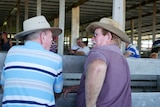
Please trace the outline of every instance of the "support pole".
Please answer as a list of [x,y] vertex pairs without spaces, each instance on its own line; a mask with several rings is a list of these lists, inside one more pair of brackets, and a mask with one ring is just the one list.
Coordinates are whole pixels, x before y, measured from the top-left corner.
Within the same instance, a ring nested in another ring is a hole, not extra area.
[[64,47],[64,30],[65,16],[65,0],[59,0],[59,28],[63,29],[62,30],[62,35],[61,33],[58,37],[58,54],[63,55]]
[[[119,22],[122,27],[122,28],[125,32],[125,12],[126,4],[126,0],[113,0],[113,5],[112,18],[118,22]],[[126,51],[125,50],[125,43],[122,42],[121,49],[122,52]]]

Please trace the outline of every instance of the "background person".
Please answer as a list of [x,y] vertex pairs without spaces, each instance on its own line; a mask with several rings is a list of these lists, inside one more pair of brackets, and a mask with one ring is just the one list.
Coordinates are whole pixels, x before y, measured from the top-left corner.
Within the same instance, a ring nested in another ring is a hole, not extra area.
[[126,57],[139,58],[140,58],[139,51],[136,47],[136,46],[131,43],[126,43],[126,47],[124,55]]
[[67,49],[69,50],[69,54],[73,54],[72,55],[78,50],[82,47],[80,46],[82,42],[82,38],[77,38],[76,41],[76,45],[71,47],[72,48]]
[[159,58],[160,48],[160,40],[155,40],[152,45],[151,53],[150,58]]
[[11,40],[7,38],[8,33],[6,32],[2,32],[1,35],[1,40],[2,38],[1,45],[1,51],[8,51],[12,46],[12,41]]
[[25,41],[24,45],[14,46],[9,50],[7,56],[6,55],[5,65],[2,72],[1,80],[1,84],[3,87],[3,97],[2,106],[5,107],[15,107],[19,106],[24,107],[55,107],[55,101],[54,92],[59,94],[62,90],[63,85],[62,70],[62,57],[57,54],[49,51],[50,47],[52,43],[52,36],[56,36],[60,34],[61,34],[62,30],[58,28],[51,27],[44,16],[38,16],[28,19],[23,22],[23,29],[25,30],[15,35],[15,38],[21,39],[25,39]]
[[54,36],[53,39],[52,43],[50,47],[50,51],[56,53],[58,52],[58,40],[57,36]]
[[153,52],[152,54],[151,52],[150,58],[158,59],[158,53]]
[[88,42],[86,40],[85,42],[81,42],[80,47],[76,52],[75,50],[73,54],[76,55],[88,55],[90,51],[90,48],[87,46]]

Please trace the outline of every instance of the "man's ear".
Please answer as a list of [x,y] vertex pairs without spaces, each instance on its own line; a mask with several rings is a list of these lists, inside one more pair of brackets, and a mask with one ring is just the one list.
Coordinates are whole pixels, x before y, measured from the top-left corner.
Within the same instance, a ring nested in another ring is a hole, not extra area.
[[41,33],[43,39],[46,39],[46,33],[44,32]]
[[109,32],[105,35],[107,40],[112,40],[112,36],[110,32]]
[[45,33],[43,31],[40,35],[40,40],[42,45],[43,44],[45,40]]

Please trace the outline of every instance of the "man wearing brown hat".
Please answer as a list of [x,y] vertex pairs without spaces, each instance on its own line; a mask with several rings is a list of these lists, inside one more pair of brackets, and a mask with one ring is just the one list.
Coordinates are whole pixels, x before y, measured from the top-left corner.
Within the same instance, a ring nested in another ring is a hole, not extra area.
[[93,43],[94,43],[94,47],[90,52],[87,59],[85,64],[85,68],[81,79],[80,85],[78,85],[72,86],[63,90],[65,96],[70,92],[78,90],[77,96],[76,107],[131,107],[131,99],[130,78],[130,73],[128,64],[119,47],[120,47],[121,41],[123,41],[127,43],[130,43],[129,39],[126,34],[122,29],[122,28],[119,24],[119,23],[111,19],[106,18],[102,18],[99,22],[94,22],[89,25],[86,29],[89,33],[93,33],[94,35],[92,39]]
[[52,43],[52,36],[57,36],[61,34],[62,30],[58,28],[51,27],[44,16],[37,16],[32,18],[28,19],[23,22],[23,31],[15,35],[15,38],[25,40],[25,41],[24,45],[14,46],[9,50],[7,56],[6,55],[5,65],[2,72],[1,84],[3,87],[3,97],[2,106],[7,107],[54,107],[55,105],[55,101],[54,92],[59,94],[62,90],[63,85],[62,72],[62,57],[57,54],[49,51],[50,47]]
[[88,25],[86,29],[89,33],[95,34],[92,38],[93,44],[94,42],[94,47],[90,52],[86,60],[86,61],[80,84],[80,87],[77,96],[77,106],[75,107],[131,107],[131,99],[130,78],[130,73],[128,64],[126,59],[122,53],[120,49],[121,40],[122,41],[126,42],[130,42],[126,34],[122,29],[118,22],[108,18],[103,18],[98,22],[94,22]]
[[89,25],[86,29],[89,33],[93,33],[94,35],[92,38],[94,45],[93,49],[90,52],[86,60],[83,74],[82,75],[80,85],[78,85],[72,86],[63,90],[65,96],[70,92],[78,90],[77,96],[76,107],[131,107],[131,99],[130,78],[130,73],[128,64],[126,59],[120,50],[120,45],[122,40],[123,41],[127,43],[130,43],[129,39],[126,34],[122,29],[118,22],[108,18],[103,18],[98,22],[94,22]]

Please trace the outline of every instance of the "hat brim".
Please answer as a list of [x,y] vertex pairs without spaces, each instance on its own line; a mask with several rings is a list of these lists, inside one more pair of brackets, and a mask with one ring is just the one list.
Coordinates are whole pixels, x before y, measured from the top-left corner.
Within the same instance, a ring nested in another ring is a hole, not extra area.
[[52,35],[55,36],[57,36],[61,34],[62,32],[63,31],[59,28],[55,27],[50,27],[52,28],[46,28],[33,30],[27,31],[23,31],[16,34],[15,33],[15,38],[18,39],[25,39],[28,34],[41,30],[51,30],[52,31]]
[[102,23],[98,22],[94,22],[90,24],[86,27],[86,31],[90,33],[94,33],[95,29],[98,28],[102,28],[111,32],[117,35],[121,40],[125,42],[130,43],[130,41],[126,33],[115,27],[109,24]]

